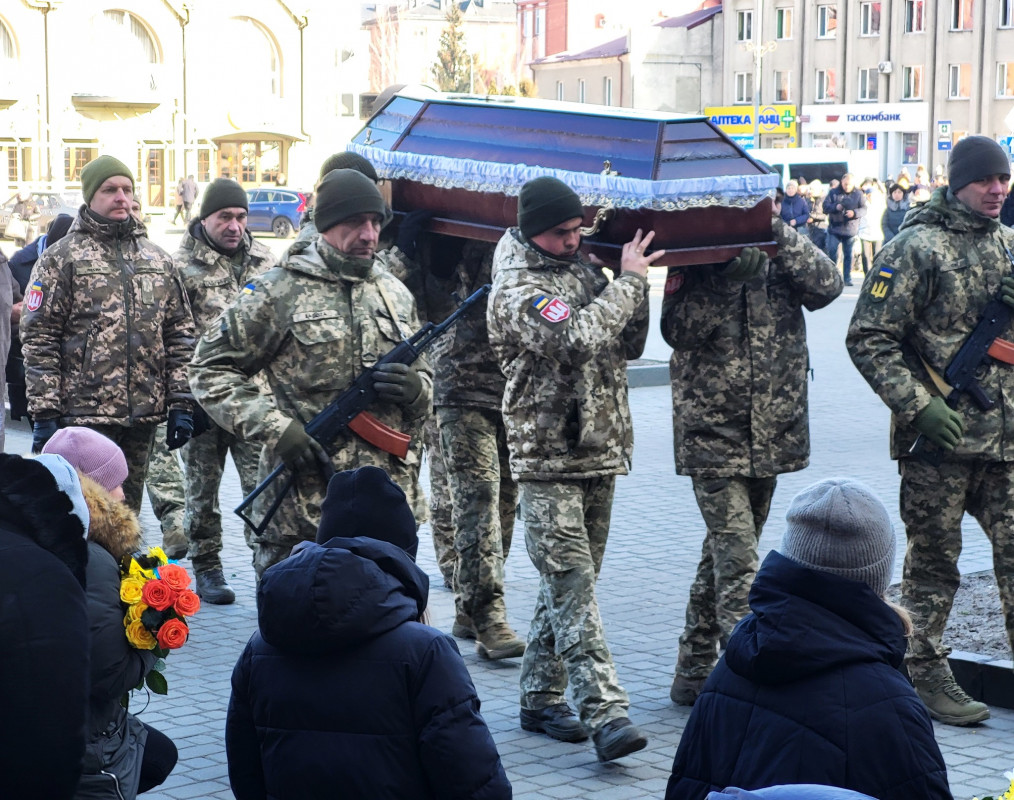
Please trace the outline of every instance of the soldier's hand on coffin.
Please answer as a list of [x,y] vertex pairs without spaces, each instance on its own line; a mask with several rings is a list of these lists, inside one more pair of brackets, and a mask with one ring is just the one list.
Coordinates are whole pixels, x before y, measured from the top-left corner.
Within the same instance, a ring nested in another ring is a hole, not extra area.
[[434,215],[430,210],[417,210],[408,213],[400,222],[396,240],[397,247],[410,259],[415,259],[419,238]]
[[1001,290],[1000,294],[1002,302],[1009,306],[1014,307],[1014,277],[1003,277],[1001,283]]
[[946,451],[952,451],[961,440],[963,431],[963,424],[961,415],[956,411],[948,406],[942,397],[936,396],[930,400],[929,405],[920,412],[913,421],[913,427],[920,433],[927,437],[932,443]]
[[296,420],[292,420],[285,429],[281,437],[275,446],[275,453],[287,467],[295,471],[306,471],[314,469],[326,462],[331,463],[322,447],[315,439],[305,432],[303,425]]
[[748,247],[743,249],[740,255],[729,261],[719,272],[729,280],[746,281],[758,276],[766,267],[768,260],[767,254],[755,247]]
[[638,229],[631,241],[623,245],[621,253],[621,274],[629,272],[643,277],[647,276],[648,267],[664,254],[665,250],[658,250],[646,256],[646,251],[654,237],[654,231],[650,231],[642,237],[642,230]]
[[422,382],[418,373],[410,366],[400,363],[389,363],[377,366],[373,374],[374,388],[377,392],[380,399],[401,405],[409,405],[417,399],[422,389]]

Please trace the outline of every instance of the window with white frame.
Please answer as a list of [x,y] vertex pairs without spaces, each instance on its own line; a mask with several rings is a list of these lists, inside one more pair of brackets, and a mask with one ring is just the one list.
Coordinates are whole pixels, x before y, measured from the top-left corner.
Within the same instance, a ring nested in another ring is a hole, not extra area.
[[878,101],[879,72],[877,68],[860,68],[858,78],[858,101]]
[[753,10],[737,11],[737,41],[751,41],[753,38]]
[[584,78],[578,79],[577,92],[578,98],[578,102],[582,103],[586,103],[586,83]]
[[1014,62],[999,62],[997,66],[996,97],[1014,97]]
[[969,98],[971,89],[971,64],[966,63],[962,64],[949,64],[948,97],[952,99]]
[[1014,0],[1000,0],[999,5],[999,27],[1004,28],[1014,27]]
[[815,99],[818,102],[828,102],[835,100],[835,73],[833,69],[817,69],[816,74]]
[[609,106],[613,104],[612,87],[612,77],[603,77],[603,104]]
[[546,9],[543,5],[535,9],[534,28],[534,36],[538,37],[543,35],[545,29],[546,15]]
[[752,103],[754,92],[754,74],[751,72],[739,72],[735,74],[735,103]]
[[924,0],[905,0],[905,9],[904,31],[907,33],[916,33],[924,31]]
[[776,39],[782,40],[791,39],[793,35],[793,8],[777,8],[775,17],[776,27]]
[[923,65],[916,66],[903,66],[902,96],[903,100],[923,99]]
[[817,6],[817,38],[833,38],[836,36],[837,24],[837,10],[835,6],[827,5]]
[[791,102],[791,71],[774,71],[773,76],[775,103],[786,103]]
[[973,0],[951,0],[950,27],[951,30],[971,30],[973,25],[972,11]]
[[860,16],[860,36],[878,36],[880,33],[880,28],[881,2],[861,2],[859,6]]
[[565,99],[565,89],[563,81],[556,81],[556,99],[561,101]]

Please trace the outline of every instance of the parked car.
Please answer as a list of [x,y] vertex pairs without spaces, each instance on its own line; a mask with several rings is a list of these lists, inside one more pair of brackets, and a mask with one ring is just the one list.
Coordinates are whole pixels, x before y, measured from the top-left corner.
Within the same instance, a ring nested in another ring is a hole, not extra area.
[[309,194],[286,188],[272,187],[247,190],[249,202],[247,229],[252,232],[271,232],[278,238],[286,238],[292,235],[299,227],[301,217],[306,208],[306,204]]
[[[81,196],[70,192],[46,191],[33,191],[30,196],[37,208],[38,216],[30,220],[31,226],[40,233],[44,232],[50,221],[61,213],[76,217],[80,206],[83,202]],[[19,201],[19,195],[15,194],[0,207],[0,237],[9,238],[6,233],[7,226]]]

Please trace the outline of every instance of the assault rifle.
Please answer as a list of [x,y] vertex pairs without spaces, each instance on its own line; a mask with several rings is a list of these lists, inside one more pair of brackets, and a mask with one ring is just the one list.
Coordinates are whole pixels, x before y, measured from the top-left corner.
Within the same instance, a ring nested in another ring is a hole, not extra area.
[[[452,327],[473,306],[480,302],[491,291],[491,286],[486,283],[459,305],[457,309],[439,324],[429,322],[408,339],[401,342],[379,360],[375,367],[367,369],[333,401],[304,426],[305,432],[318,441],[329,455],[337,439],[350,430],[371,444],[402,459],[406,458],[411,437],[384,424],[365,410],[377,400],[378,394],[374,388],[373,377],[376,368],[384,364],[398,363],[410,365]],[[262,493],[286,471],[287,467],[283,464],[275,468],[237,507],[234,512],[259,536],[264,531],[293,485],[295,475],[290,472],[258,526],[246,511]]]
[[[1014,346],[999,337],[1009,329],[1014,310],[997,296],[986,305],[977,325],[944,371],[943,379],[944,399],[951,408],[956,408],[963,393],[967,393],[981,411],[990,411],[997,404],[985,394],[978,382],[976,374],[981,366],[992,358],[1008,363],[1014,363]],[[935,466],[939,465],[943,454],[939,448],[933,448],[924,435],[920,434],[910,449],[910,453]],[[1008,259],[1014,268],[1014,256],[1009,249],[1004,249]]]

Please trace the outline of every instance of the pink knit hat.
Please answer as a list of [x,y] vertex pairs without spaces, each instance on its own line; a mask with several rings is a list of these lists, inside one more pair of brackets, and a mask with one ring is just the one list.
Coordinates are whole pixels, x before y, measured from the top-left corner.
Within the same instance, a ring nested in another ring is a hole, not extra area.
[[42,452],[61,455],[77,470],[96,482],[108,491],[112,491],[123,484],[128,475],[128,466],[122,450],[109,438],[93,430],[83,427],[66,427],[58,430],[43,447]]

